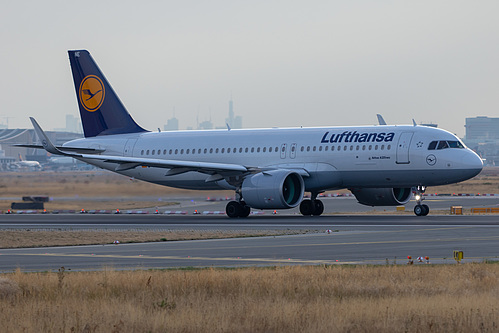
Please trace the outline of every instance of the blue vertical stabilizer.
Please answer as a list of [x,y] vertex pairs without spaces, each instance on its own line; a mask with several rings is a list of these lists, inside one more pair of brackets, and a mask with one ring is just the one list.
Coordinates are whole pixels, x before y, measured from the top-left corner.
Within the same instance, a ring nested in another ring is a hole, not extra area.
[[146,130],[139,126],[132,118],[87,50],[73,50],[68,51],[81,118],[85,137],[94,137],[100,135],[105,135],[131,133],[146,132]]

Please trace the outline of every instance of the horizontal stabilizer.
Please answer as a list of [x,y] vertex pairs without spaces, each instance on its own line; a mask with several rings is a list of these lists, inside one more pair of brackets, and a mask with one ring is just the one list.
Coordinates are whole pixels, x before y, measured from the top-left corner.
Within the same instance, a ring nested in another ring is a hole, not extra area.
[[[62,151],[85,154],[96,154],[101,153],[105,151],[105,149],[101,149],[87,148],[74,147],[56,146],[56,148]],[[45,149],[42,145],[24,144],[15,144],[11,146],[28,148],[41,149]]]

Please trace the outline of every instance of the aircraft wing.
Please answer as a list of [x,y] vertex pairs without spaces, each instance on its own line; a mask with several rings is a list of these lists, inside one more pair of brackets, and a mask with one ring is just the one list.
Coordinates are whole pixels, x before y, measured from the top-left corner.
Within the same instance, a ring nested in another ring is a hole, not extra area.
[[144,167],[153,167],[170,169],[166,175],[174,175],[190,171],[196,171],[209,174],[233,172],[240,173],[248,172],[249,169],[241,165],[233,164],[187,161],[142,158],[113,156],[100,155],[82,154],[75,154],[74,157],[83,159],[84,160],[97,160],[108,163],[116,163],[118,164],[114,171],[122,171],[134,168],[139,166]]

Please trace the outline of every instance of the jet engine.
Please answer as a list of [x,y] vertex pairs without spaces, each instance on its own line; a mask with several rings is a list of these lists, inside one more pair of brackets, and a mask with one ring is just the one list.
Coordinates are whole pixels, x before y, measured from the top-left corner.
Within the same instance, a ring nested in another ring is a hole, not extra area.
[[242,184],[241,191],[244,202],[250,207],[260,209],[284,209],[296,207],[302,200],[304,192],[304,182],[302,178],[298,173],[288,170],[272,170],[258,173],[245,178]]
[[412,193],[412,188],[354,188],[349,190],[354,194],[357,199],[359,203],[370,206],[393,206],[406,204],[411,199]]

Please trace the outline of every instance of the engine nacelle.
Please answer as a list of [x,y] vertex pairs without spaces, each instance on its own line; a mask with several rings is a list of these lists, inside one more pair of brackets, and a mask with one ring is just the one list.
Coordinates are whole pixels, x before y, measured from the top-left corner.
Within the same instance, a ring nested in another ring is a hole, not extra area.
[[393,206],[406,204],[411,199],[412,193],[412,188],[355,188],[350,190],[355,196],[359,203],[370,206]]
[[298,173],[288,170],[273,170],[259,173],[244,179],[241,189],[243,199],[248,206],[259,209],[284,209],[296,207],[302,200],[304,192],[304,182],[302,178]]

